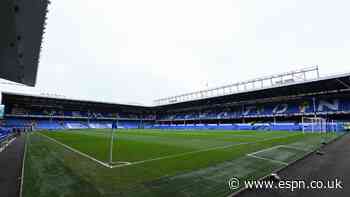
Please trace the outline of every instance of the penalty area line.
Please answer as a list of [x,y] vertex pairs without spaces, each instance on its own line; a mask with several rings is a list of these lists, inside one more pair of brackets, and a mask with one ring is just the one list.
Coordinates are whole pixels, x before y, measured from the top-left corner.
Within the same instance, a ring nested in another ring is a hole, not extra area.
[[269,148],[264,149],[251,153],[248,154],[250,155],[254,155],[259,153],[266,152],[271,150],[276,149],[281,147],[281,145],[276,145],[278,146],[273,146]]
[[248,157],[256,158],[257,159],[269,161],[275,163],[281,164],[283,165],[287,165],[285,166],[289,165],[288,163],[281,161],[276,160],[263,157],[258,156],[251,154],[247,154]]
[[110,168],[113,168],[121,166],[126,166],[132,164],[132,162],[118,161],[112,162],[113,165],[110,165]]
[[311,151],[306,149],[305,149],[293,146],[289,145],[282,145],[279,147],[283,147],[287,148],[301,151],[306,152]]
[[266,149],[262,149],[262,150],[247,154],[246,156],[251,157],[262,160],[270,161],[271,162],[278,163],[284,165],[289,165],[288,163],[281,161],[268,158],[264,157],[258,156],[256,154],[265,152],[280,148],[285,148],[292,149],[305,152],[308,152],[308,150],[292,146],[288,145],[278,145]]

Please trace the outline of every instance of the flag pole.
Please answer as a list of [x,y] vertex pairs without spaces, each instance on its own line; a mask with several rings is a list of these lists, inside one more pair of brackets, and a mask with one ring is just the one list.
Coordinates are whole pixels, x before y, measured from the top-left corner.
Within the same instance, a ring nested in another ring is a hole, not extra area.
[[111,136],[110,139],[111,137],[110,146],[110,155],[109,162],[111,166],[113,163],[113,149],[114,135],[113,136],[115,125],[115,120],[113,120],[111,132]]

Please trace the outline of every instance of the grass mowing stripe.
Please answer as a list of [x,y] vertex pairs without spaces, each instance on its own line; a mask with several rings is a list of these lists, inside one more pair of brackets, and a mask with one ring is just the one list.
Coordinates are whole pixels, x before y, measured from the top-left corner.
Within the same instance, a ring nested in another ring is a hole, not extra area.
[[153,158],[140,161],[132,162],[128,163],[130,164],[125,164],[114,166],[112,166],[112,168],[121,167],[127,166],[140,164],[148,162],[160,160],[165,159],[174,158],[187,155],[199,153],[208,151],[222,149],[229,148],[235,146],[246,144],[248,143],[236,143],[234,144],[228,145],[226,146],[216,147],[205,149],[203,149],[195,151],[182,153],[178,154],[170,155],[162,157]]
[[[268,138],[268,139],[252,142],[241,143],[237,143],[229,145],[216,147],[198,150],[196,151],[182,153],[178,154],[155,158],[140,161],[132,162],[131,162],[127,164],[123,164],[112,166],[110,167],[113,168],[118,168],[122,167],[135,165],[153,161],[161,160],[166,159],[179,157],[187,155],[199,153],[216,150],[231,148],[232,147],[242,145],[254,144],[258,143],[272,140],[277,139],[281,139],[289,137],[301,135],[302,134],[294,134],[296,135],[291,135],[279,137]],[[272,148],[274,148],[273,146]]]
[[222,149],[225,149],[240,145],[251,144],[268,141],[270,140],[279,139],[285,138],[293,136],[302,135],[300,134],[286,135],[284,136],[274,137],[262,140],[255,141],[253,142],[237,143],[224,146],[213,147],[189,152],[186,152],[178,154],[169,155],[161,157],[152,158],[144,160],[132,162],[126,162],[122,161],[122,162],[115,161],[121,164],[115,165],[111,165],[101,161],[80,151],[73,148],[46,135],[39,133],[38,134],[43,136],[63,146],[68,149],[81,155],[100,164],[105,167],[110,168],[117,168],[141,164],[148,162],[166,159],[174,158],[183,156],[193,154],[210,151]]
[[[28,150],[28,158],[32,158],[26,165],[31,169],[26,171],[24,186],[24,196],[29,197],[45,197],[74,196],[85,191],[83,196],[90,197],[107,197],[118,196],[122,197],[151,196],[157,197],[166,196],[201,196],[205,197],[214,196],[225,196],[229,194],[226,181],[233,175],[238,176],[243,179],[254,177],[258,178],[267,174],[285,164],[268,161],[247,156],[247,154],[276,146],[286,145],[309,149],[304,145],[311,145],[315,147],[321,143],[321,136],[308,134],[285,132],[272,132],[268,133],[256,132],[247,132],[247,134],[256,134],[260,139],[248,138],[251,140],[242,139],[239,132],[231,132],[240,135],[236,140],[225,141],[228,137],[232,136],[230,132],[220,133],[212,132],[202,135],[190,132],[185,135],[168,132],[157,133],[147,132],[121,131],[119,137],[119,145],[116,160],[136,162],[154,158],[196,151],[202,151],[197,153],[144,163],[137,165],[120,168],[107,168],[68,149],[64,146],[51,140],[46,139],[40,135],[34,135],[30,138],[36,140]],[[108,134],[103,130],[86,130],[86,132],[47,132],[41,133],[73,148],[107,163],[103,158],[107,150]],[[280,148],[267,153],[255,155],[288,163],[296,158],[295,154],[301,154],[303,151],[285,147]],[[216,148],[216,150],[204,152],[203,149]],[[192,148],[182,148],[190,144]],[[123,163],[117,162],[111,165],[119,165]],[[223,145],[228,149],[222,149]],[[106,140],[100,138],[105,136]]]
[[[102,197],[96,187],[85,177],[80,175],[77,171],[84,168],[85,165],[79,165],[81,163],[89,163],[100,169],[111,170],[108,168],[102,167],[101,165],[86,158],[58,144],[39,135],[33,134],[30,138],[28,145],[26,160],[23,190],[23,197],[64,197],[62,196],[71,197],[81,196],[88,197]],[[67,163],[70,161],[78,165],[80,169],[72,169]]]

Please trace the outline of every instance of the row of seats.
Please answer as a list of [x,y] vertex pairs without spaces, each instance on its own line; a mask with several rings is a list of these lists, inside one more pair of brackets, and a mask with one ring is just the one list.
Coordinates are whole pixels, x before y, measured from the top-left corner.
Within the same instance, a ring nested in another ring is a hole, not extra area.
[[169,129],[190,130],[194,129],[211,130],[251,130],[272,131],[327,131],[331,131],[335,132],[339,131],[343,131],[343,123],[325,123],[321,124],[317,123],[303,123],[283,122],[281,123],[250,123],[228,124],[157,124],[152,127],[155,129]]
[[235,106],[236,107],[217,108],[199,111],[191,111],[179,113],[167,113],[156,116],[152,114],[138,115],[130,113],[106,113],[102,112],[80,111],[49,110],[25,109],[17,107],[13,107],[8,115],[25,115],[48,116],[54,117],[56,116],[77,117],[75,118],[81,117],[93,119],[113,118],[126,119],[137,119],[160,120],[164,121],[181,120],[208,119],[237,119],[245,117],[267,117],[287,115],[296,115],[301,114],[310,115],[316,113],[320,114],[331,113],[350,113],[350,99],[344,99],[340,98],[338,99],[320,99],[315,100],[309,99],[297,101],[260,104]]
[[72,111],[52,110],[44,110],[30,109],[18,108],[14,107],[9,114],[10,115],[24,115],[29,116],[27,115],[36,116],[56,116],[77,117],[88,117],[93,119],[94,118],[111,118],[130,119],[155,119],[155,115],[139,115],[127,113],[109,113],[97,112],[77,111]]
[[[98,121],[89,121],[67,120],[63,120],[65,121],[59,120],[29,120],[18,118],[7,118],[4,124],[7,128],[17,128],[32,127],[36,129],[47,129],[51,130],[70,129],[76,129],[99,128],[112,128],[112,121],[104,121],[106,120]],[[145,128],[143,127],[151,128],[152,124],[148,123],[141,122],[139,121],[124,120],[122,121],[118,121],[118,127],[121,128]]]
[[315,101],[315,103],[311,100],[307,100],[295,102],[281,103],[272,103],[257,105],[245,105],[228,108],[219,108],[201,111],[202,112],[192,112],[194,111],[172,114],[164,114],[159,117],[160,120],[165,120],[169,121],[174,120],[182,120],[205,119],[230,119],[248,117],[268,117],[286,115],[294,115],[303,114],[308,115],[316,113],[318,114],[337,113],[350,113],[350,100],[340,99],[330,99],[328,100],[319,100]]
[[[306,131],[319,131],[323,130],[332,131],[342,131],[347,129],[348,123],[337,122],[307,123],[286,122],[268,123],[248,123],[226,124],[153,124],[152,122],[148,122],[132,121],[125,120],[123,121],[118,121],[118,128],[131,129],[141,128],[152,129],[195,129],[212,130],[216,129],[223,130],[272,130],[299,131],[303,130]],[[23,119],[15,118],[11,118],[5,121],[4,127],[5,125],[9,132],[11,128],[25,128],[32,127],[35,129],[56,130],[65,129],[69,129],[108,128],[112,128],[112,121],[84,121],[66,120],[62,121],[56,120],[38,120],[32,121]]]

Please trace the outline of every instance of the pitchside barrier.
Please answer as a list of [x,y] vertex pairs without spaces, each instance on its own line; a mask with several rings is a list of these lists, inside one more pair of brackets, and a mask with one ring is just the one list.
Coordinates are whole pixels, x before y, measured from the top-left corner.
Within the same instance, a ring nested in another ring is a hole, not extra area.
[[288,122],[286,123],[257,123],[253,124],[251,123],[229,124],[185,124],[169,125],[161,124],[163,125],[158,124],[153,126],[154,129],[167,129],[190,130],[247,130],[270,131],[292,131],[315,132],[340,132],[344,131],[343,123],[339,122],[331,121],[327,121],[321,118],[303,118],[303,122],[299,123]]
[[16,136],[16,134],[15,133],[11,133],[8,131],[2,131],[4,132],[0,132],[0,152],[1,152],[9,145],[10,145]]

